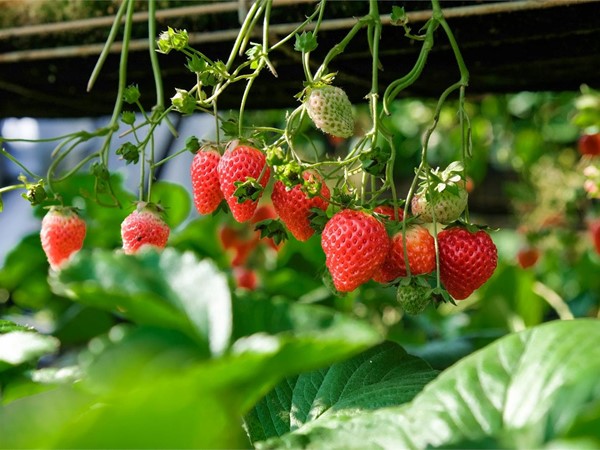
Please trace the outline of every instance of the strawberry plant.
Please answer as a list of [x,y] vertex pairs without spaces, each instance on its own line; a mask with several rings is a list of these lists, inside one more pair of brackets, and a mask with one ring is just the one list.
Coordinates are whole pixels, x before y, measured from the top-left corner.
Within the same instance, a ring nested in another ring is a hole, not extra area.
[[[25,238],[8,256],[0,272],[0,448],[176,448],[293,448],[568,447],[583,443],[598,444],[598,388],[589,381],[598,369],[598,323],[590,319],[543,322],[584,316],[595,305],[593,297],[569,305],[560,295],[576,288],[598,290],[596,252],[581,253],[572,234],[564,233],[568,257],[548,250],[548,242],[573,219],[571,212],[582,204],[591,211],[599,189],[592,114],[581,110],[572,118],[583,131],[581,140],[571,138],[572,152],[581,154],[578,176],[564,170],[573,159],[532,157],[521,149],[536,141],[530,134],[515,140],[521,171],[530,177],[529,196],[512,192],[524,241],[545,254],[537,261],[509,258],[514,232],[488,229],[469,209],[470,194],[486,182],[478,170],[485,161],[486,131],[500,125],[486,121],[486,109],[467,102],[469,72],[440,1],[432,0],[429,19],[418,33],[412,32],[409,14],[396,4],[389,15],[380,14],[381,2],[371,0],[336,45],[323,49],[329,1],[304,5],[303,19],[290,34],[273,33],[273,0],[257,0],[249,5],[228,57],[222,60],[193,45],[186,29],[156,30],[156,0],[148,1],[150,68],[156,89],[156,104],[148,111],[127,67],[137,2],[125,0],[118,7],[108,41],[89,82],[90,90],[102,72],[103,61],[122,27],[121,63],[114,112],[103,127],[48,139],[55,145],[45,174],[38,173],[2,147],[0,155],[22,171],[13,184],[0,188],[0,195],[19,190],[41,219],[41,232]],[[277,72],[278,51],[294,52],[304,78],[289,110],[274,120],[246,109],[257,77],[271,77],[274,89],[283,81]],[[439,98],[430,104],[399,100],[424,72],[440,37],[452,49],[456,83],[440,87]],[[335,71],[337,58],[361,39],[370,53],[371,73],[362,101],[352,103]],[[380,84],[380,38],[389,26],[400,27],[421,53],[412,66],[385,67],[397,78],[386,86]],[[190,85],[173,87],[170,105],[165,104],[159,61],[171,53],[184,58]],[[178,136],[172,120],[174,115],[211,117],[215,137]],[[190,189],[157,179],[164,167],[184,157]],[[172,132],[180,151],[164,156],[157,145],[159,127]],[[240,92],[238,111],[225,112],[219,98],[236,89]],[[539,273],[571,262],[568,283]],[[136,168],[135,193],[125,189],[121,168]],[[598,248],[598,222],[589,214],[591,244]],[[558,180],[565,189],[558,193],[547,188]],[[486,105],[504,119],[502,105]],[[0,145],[20,140],[0,136]],[[537,198],[534,206],[522,199]]]

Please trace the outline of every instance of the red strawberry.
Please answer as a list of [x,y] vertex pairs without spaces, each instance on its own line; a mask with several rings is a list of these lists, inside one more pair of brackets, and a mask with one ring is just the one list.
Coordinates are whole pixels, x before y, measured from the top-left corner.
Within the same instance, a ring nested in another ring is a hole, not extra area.
[[300,241],[306,241],[314,234],[315,230],[311,227],[309,217],[311,208],[327,209],[330,197],[330,191],[320,175],[312,172],[307,171],[303,173],[304,180],[315,181],[321,184],[320,191],[320,196],[316,196],[311,198],[304,192],[299,184],[290,189],[288,188],[279,180],[275,182],[271,198],[275,209],[284,223],[295,238]]
[[241,266],[233,268],[233,274],[235,282],[237,287],[248,290],[256,290],[258,282],[258,278],[257,273],[253,270],[246,267]]
[[539,250],[534,247],[523,247],[518,251],[517,256],[517,261],[521,268],[525,269],[534,266],[537,262],[539,258],[540,254]]
[[446,289],[456,300],[464,299],[486,282],[492,276],[497,264],[497,250],[495,244],[487,233],[483,229],[473,233],[464,228],[458,227],[454,227],[441,231],[438,235],[438,240],[440,264],[440,278]]
[[588,155],[595,156],[600,155],[600,133],[593,134],[585,134],[580,137],[578,141],[578,150],[581,155]]
[[220,155],[216,150],[208,149],[206,150],[202,149],[195,154],[193,159],[190,171],[193,190],[193,195],[194,203],[198,212],[205,215],[214,212],[223,198],[223,195],[220,188],[217,167],[220,160]]
[[160,208],[152,204],[140,203],[137,208],[128,216],[124,220],[121,225],[121,232],[123,244],[123,249],[126,254],[134,254],[138,252],[142,246],[150,245],[161,249],[165,247],[170,233],[170,229],[160,216]]
[[600,254],[600,219],[592,219],[588,224],[588,228],[594,244],[594,247],[597,253]]
[[247,199],[240,203],[234,193],[238,187],[235,182],[245,182],[249,178],[256,179],[263,189],[268,182],[270,171],[266,163],[266,157],[262,152],[255,148],[243,145],[239,145],[232,149],[228,149],[221,158],[217,168],[219,181],[223,195],[229,206],[235,219],[239,222],[244,222],[251,219],[257,207],[258,200],[262,195],[262,190],[255,195],[256,199]]
[[[374,212],[386,217],[390,220],[395,220],[394,206],[390,205],[381,205],[374,208]],[[402,222],[404,215],[403,208],[397,208],[397,220]]]
[[43,219],[40,234],[42,246],[52,269],[58,270],[71,255],[82,248],[86,232],[86,225],[73,208],[53,207],[46,214]]
[[335,288],[341,292],[349,292],[371,279],[374,273],[386,258],[390,244],[389,238],[383,224],[373,216],[364,212],[346,209],[335,214],[326,224],[321,237],[321,244],[326,256],[326,265],[331,274]]
[[219,239],[223,248],[226,250],[235,247],[240,240],[238,235],[238,231],[227,225],[225,225],[219,229]]
[[[417,275],[426,274],[435,270],[436,264],[434,239],[426,228],[418,225],[409,228],[406,233],[406,242],[409,265],[411,270],[411,275]],[[386,259],[373,276],[374,280],[381,283],[387,283],[399,277],[403,277],[407,276],[404,253],[404,243],[402,232],[398,232],[392,239],[391,246]]]

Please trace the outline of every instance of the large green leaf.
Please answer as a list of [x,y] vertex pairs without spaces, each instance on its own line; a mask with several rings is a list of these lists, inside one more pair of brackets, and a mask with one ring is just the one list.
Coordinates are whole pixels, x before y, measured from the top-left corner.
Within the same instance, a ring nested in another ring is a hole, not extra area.
[[246,424],[251,440],[255,441],[281,435],[301,428],[305,423],[330,417],[344,411],[362,409],[376,409],[388,406],[399,405],[409,401],[429,382],[436,377],[437,373],[421,359],[409,355],[397,344],[386,342],[348,360],[334,364],[326,368],[301,374],[285,380],[259,402],[246,417]]
[[35,332],[18,330],[0,334],[0,371],[11,366],[16,366],[36,359],[43,355],[57,351],[59,347],[59,341],[54,337],[42,335]]
[[[599,429],[587,427],[588,422],[555,419],[556,412],[571,408],[569,417],[577,417],[584,402],[564,402],[584,384],[588,384],[591,378],[595,381],[600,370],[600,321],[583,319],[571,321],[554,322],[505,337],[464,359],[445,371],[425,388],[411,403],[398,407],[385,408],[374,411],[356,410],[310,422],[296,432],[267,441],[263,446],[271,448],[329,448],[333,445],[339,448],[414,448],[443,447],[464,448],[470,445],[512,448],[539,448],[549,441],[558,440],[564,435],[600,442]],[[592,423],[598,423],[596,409],[592,408]],[[576,426],[593,434],[575,433]],[[599,395],[592,404],[597,408]]]
[[166,249],[160,253],[150,249],[133,256],[111,251],[97,249],[92,252],[82,251],[75,256],[72,264],[50,277],[55,291],[87,305],[116,312],[140,324],[159,326],[181,330],[193,336],[213,353],[220,353],[228,346],[231,330],[231,297],[226,278],[209,260],[200,261],[191,253],[180,253],[173,249]]
[[[288,304],[287,320],[274,319],[271,324],[274,334],[258,333],[240,337],[225,354],[207,360],[198,352],[194,341],[178,331],[159,328],[120,325],[110,331],[106,337],[94,339],[90,344],[88,353],[82,355],[86,375],[77,385],[31,396],[0,407],[0,448],[219,448],[250,447],[241,426],[241,418],[266,393],[285,377],[333,363],[355,355],[380,341],[380,335],[367,325],[322,307]],[[311,309],[318,320],[316,324],[306,320]]]

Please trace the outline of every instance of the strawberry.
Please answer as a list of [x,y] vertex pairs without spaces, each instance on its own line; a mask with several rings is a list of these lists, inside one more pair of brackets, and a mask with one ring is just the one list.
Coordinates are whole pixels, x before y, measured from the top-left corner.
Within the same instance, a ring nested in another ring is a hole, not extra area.
[[[374,212],[379,214],[391,220],[396,220],[395,218],[394,207],[391,205],[381,205],[374,208]],[[404,216],[404,212],[403,212],[402,208],[397,208],[397,221],[402,221]]]
[[[426,274],[435,270],[436,264],[434,239],[425,227],[418,225],[413,225],[406,232],[406,245],[410,270],[412,275],[417,275]],[[385,261],[373,275],[374,280],[381,283],[387,283],[399,277],[403,277],[407,276],[404,251],[404,241],[402,232],[397,232],[391,240],[391,245]]]
[[423,221],[427,223],[432,223],[435,215],[435,221],[440,223],[445,224],[455,221],[460,217],[467,205],[468,195],[462,175],[462,166],[459,162],[454,162],[441,172],[437,169],[431,170],[429,174],[422,175],[419,189],[411,201],[411,210],[413,214],[418,216]]
[[596,218],[588,222],[588,228],[589,232],[594,244],[595,251],[600,255],[600,219]]
[[218,164],[221,158],[219,153],[215,150],[211,149],[201,149],[194,156],[190,170],[193,192],[193,197],[195,206],[198,212],[205,215],[214,212],[217,208],[223,197],[220,187],[217,169]]
[[431,300],[431,289],[426,286],[412,284],[404,286],[399,286],[397,293],[397,301],[407,315],[415,315],[419,314],[425,310]]
[[48,211],[42,220],[41,232],[40,235],[42,246],[52,269],[57,270],[68,260],[70,256],[82,248],[86,232],[86,225],[84,221],[73,208],[61,207],[54,206]]
[[311,88],[304,102],[305,107],[309,116],[317,128],[326,133],[336,137],[347,138],[353,135],[354,131],[354,122],[352,112],[352,105],[346,94],[341,88],[329,85],[319,87]]
[[148,203],[140,202],[135,210],[125,218],[121,225],[121,233],[123,244],[123,249],[126,254],[136,254],[142,246],[150,245],[161,249],[165,247],[170,233],[170,229],[160,216],[161,208],[156,205]]
[[228,225],[223,225],[219,230],[218,234],[220,242],[222,246],[225,250],[233,248],[237,245],[240,240],[238,235],[238,231],[232,227]]
[[300,241],[306,241],[314,234],[315,230],[311,227],[310,220],[311,208],[318,208],[324,211],[327,209],[330,197],[330,191],[320,175],[308,171],[303,173],[303,178],[309,182],[315,181],[320,185],[319,196],[310,197],[302,189],[302,185],[299,184],[290,189],[285,186],[284,183],[278,180],[274,184],[271,198],[276,211],[289,230],[296,239]]
[[456,300],[464,299],[486,282],[492,276],[497,264],[497,249],[489,234],[482,230],[471,232],[461,227],[452,227],[441,231],[438,235],[438,240],[440,264],[440,278],[446,289]]
[[253,270],[242,266],[234,267],[233,271],[233,275],[235,283],[238,288],[249,290],[256,290],[258,282],[258,278],[257,273]]
[[360,211],[345,209],[335,214],[326,224],[321,237],[321,244],[326,256],[326,265],[331,274],[335,288],[341,292],[350,292],[369,280],[386,258],[390,245],[389,238],[383,224],[370,214]]
[[[257,149],[246,145],[237,145],[232,149],[228,149],[220,159],[217,169],[220,186],[225,199],[231,210],[233,217],[239,222],[244,222],[250,220],[256,211],[258,201],[262,195],[262,191],[267,184],[270,174],[265,155]],[[244,197],[241,202],[238,194],[241,188],[244,192]],[[244,182],[244,186],[239,185]]]
[[595,156],[600,155],[600,133],[593,134],[584,134],[579,138],[578,143],[578,150],[581,155],[586,155]]
[[517,253],[517,261],[520,267],[524,269],[534,266],[537,262],[539,258],[540,254],[539,250],[537,248],[528,246],[520,249]]

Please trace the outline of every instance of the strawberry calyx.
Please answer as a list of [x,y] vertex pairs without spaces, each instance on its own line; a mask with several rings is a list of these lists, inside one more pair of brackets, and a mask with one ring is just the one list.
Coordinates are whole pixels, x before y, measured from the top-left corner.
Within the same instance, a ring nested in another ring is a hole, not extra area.
[[492,228],[487,225],[484,225],[467,222],[459,219],[444,226],[444,230],[448,230],[454,228],[463,228],[471,233],[475,233],[479,231],[495,232],[500,230],[497,228]]

